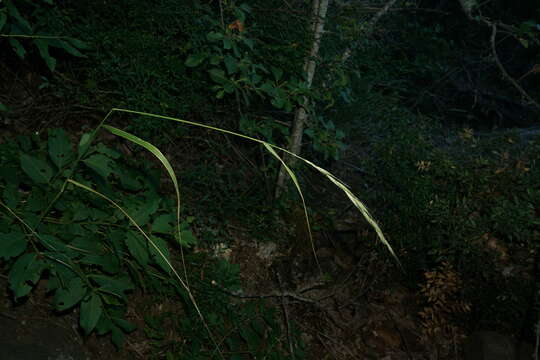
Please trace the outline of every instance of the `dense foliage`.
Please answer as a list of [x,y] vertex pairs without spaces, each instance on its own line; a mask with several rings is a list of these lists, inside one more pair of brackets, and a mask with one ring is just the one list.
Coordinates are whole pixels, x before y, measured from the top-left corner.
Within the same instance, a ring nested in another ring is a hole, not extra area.
[[[470,329],[491,327],[516,332],[532,328],[531,308],[540,303],[534,271],[540,252],[540,187],[538,124],[540,89],[540,8],[536,1],[514,2],[499,0],[473,4],[467,10],[456,0],[397,2],[394,10],[386,12],[378,0],[368,4],[337,0],[330,6],[313,86],[307,87],[304,66],[311,45],[310,4],[300,1],[257,0],[246,3],[233,1],[123,0],[97,3],[53,0],[14,2],[0,1],[0,62],[10,69],[27,68],[41,77],[37,91],[99,117],[114,106],[184,118],[238,132],[286,146],[295,112],[307,100],[308,119],[303,152],[331,168],[345,155],[353,153],[353,165],[367,190],[363,196],[372,207],[404,265],[407,285],[417,290],[424,274],[435,269],[439,276],[459,274],[465,279],[452,290],[472,306],[465,325]],[[218,283],[238,289],[238,269],[226,262],[188,250],[222,241],[222,228],[233,218],[264,239],[278,236],[271,207],[272,181],[279,163],[250,146],[230,139],[226,145],[195,130],[136,116],[123,124],[129,130],[158,145],[188,154],[183,178],[194,199],[195,217],[182,219],[182,243],[174,236],[174,202],[162,190],[159,170],[129,162],[126,155],[104,144],[90,144],[90,133],[82,135],[77,147],[64,129],[0,143],[0,263],[16,301],[26,297],[43,278],[57,312],[80,308],[80,324],[85,333],[111,334],[116,345],[135,327],[125,318],[131,295],[140,291],[158,296],[178,295],[183,299],[182,318],[173,325],[186,335],[182,342],[167,341],[159,316],[146,318],[146,332],[163,354],[191,359],[217,357],[210,334],[218,334],[234,360],[242,354],[277,359],[292,356],[281,342],[284,336],[271,308],[262,303],[239,304],[194,273],[190,275],[208,327],[200,319],[184,288],[171,275],[167,261],[179,266],[181,245],[188,252],[188,261]],[[157,247],[151,247],[113,203],[69,182],[67,178],[105,195],[146,228]],[[0,97],[0,125],[34,121],[10,111],[15,103],[8,95]],[[297,358],[303,356],[297,332],[292,336]],[[201,226],[199,239],[192,233],[198,220]]]

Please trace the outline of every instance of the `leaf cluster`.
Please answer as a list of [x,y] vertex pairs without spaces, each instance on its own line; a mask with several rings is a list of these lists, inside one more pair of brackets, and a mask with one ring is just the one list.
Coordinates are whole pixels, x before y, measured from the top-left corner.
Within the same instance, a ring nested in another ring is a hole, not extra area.
[[[159,194],[159,173],[127,167],[120,153],[102,144],[90,146],[91,134],[84,134],[75,150],[64,130],[51,130],[45,143],[36,136],[32,138],[25,137],[0,145],[1,168],[0,173],[0,189],[2,196],[1,227],[10,231],[0,233],[0,258],[9,269],[9,285],[16,301],[28,295],[41,278],[47,280],[46,292],[53,297],[53,307],[60,312],[80,307],[80,324],[86,335],[95,332],[100,335],[111,333],[113,342],[119,347],[125,333],[133,330],[134,326],[125,320],[124,314],[128,304],[128,294],[138,288],[152,290],[169,287],[180,289],[169,277],[170,246],[176,243],[174,234],[175,216],[170,210],[173,205]],[[119,210],[95,195],[76,189],[64,180],[70,179],[94,189],[117,201],[138,224],[146,224],[157,249],[149,245]],[[182,245],[189,247],[197,242],[187,223],[181,225]]]

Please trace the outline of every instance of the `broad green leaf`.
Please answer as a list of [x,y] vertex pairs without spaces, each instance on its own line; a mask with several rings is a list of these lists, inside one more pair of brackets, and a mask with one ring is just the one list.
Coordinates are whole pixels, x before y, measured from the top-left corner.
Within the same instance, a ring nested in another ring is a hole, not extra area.
[[6,0],[5,3],[6,9],[7,7],[8,14],[16,20],[16,24],[27,34],[31,34],[33,30],[30,24],[27,20],[23,18],[15,5],[13,5],[12,1],[8,0]]
[[53,301],[54,306],[57,310],[62,311],[69,309],[79,303],[83,299],[87,292],[87,287],[79,277],[71,279],[67,284],[67,286],[58,288],[55,293]]
[[100,286],[99,291],[105,293],[113,295],[121,299],[125,300],[127,292],[133,290],[134,286],[128,276],[113,277],[102,275],[92,275],[91,278],[97,282]]
[[61,253],[68,256],[70,258],[78,254],[74,250],[67,246],[67,244],[60,240],[56,237],[48,234],[44,234],[39,237],[42,244],[48,249],[53,252],[57,253]]
[[210,64],[216,66],[214,65],[218,65],[221,62],[222,58],[221,56],[217,55],[212,55],[209,60]]
[[97,335],[104,335],[110,332],[112,327],[114,326],[110,318],[105,316],[101,316],[95,328]]
[[76,57],[80,57],[82,58],[87,57],[84,55],[78,50],[74,47],[68,42],[64,40],[60,39],[48,39],[48,44],[51,46],[65,50],[68,53]]
[[266,327],[263,321],[258,319],[254,319],[251,324],[253,328],[260,337],[264,337],[264,336],[266,332]]
[[37,38],[33,40],[39,51],[40,55],[47,65],[50,71],[54,72],[56,65],[56,59],[51,56],[49,52],[49,45],[46,39],[41,39]]
[[108,147],[102,143],[98,143],[96,147],[96,151],[105,155],[113,159],[118,159],[121,157],[121,153]]
[[4,11],[0,11],[0,31],[2,30],[5,25],[7,20],[7,16],[5,12]]
[[176,222],[175,216],[171,213],[167,213],[169,214],[163,214],[158,216],[154,221],[152,225],[152,232],[157,233],[171,234],[174,230]]
[[[181,238],[180,242],[182,246],[188,247],[188,248],[198,243],[198,240],[193,233],[189,228],[185,222],[183,222],[181,228],[182,228],[181,233]],[[179,239],[176,237],[178,242]]]
[[199,65],[207,58],[207,54],[205,53],[199,53],[197,54],[193,54],[188,57],[185,62],[185,65],[188,67],[195,67]]
[[97,173],[105,179],[112,173],[115,172],[111,165],[111,159],[105,155],[99,154],[93,154],[83,161],[86,165]]
[[234,74],[237,70],[238,69],[237,64],[237,60],[233,57],[229,55],[228,55],[224,57],[224,62],[228,72],[230,75]]
[[102,251],[99,241],[96,235],[90,234],[84,235],[86,236],[76,238],[70,243],[70,247],[77,251],[81,252],[94,254]]
[[254,350],[258,348],[260,344],[261,339],[257,334],[257,333],[250,328],[248,327],[244,327],[240,330],[240,334],[247,344],[249,349]]
[[94,293],[90,297],[82,302],[80,308],[80,324],[86,335],[90,334],[97,324],[102,314],[103,309],[103,305],[99,295]]
[[45,267],[45,265],[42,260],[39,260],[37,254],[33,253],[30,253],[20,256],[11,269],[8,277],[10,288],[13,292],[16,299],[26,295],[31,291],[33,285],[37,283],[41,276],[41,274]]
[[228,80],[225,75],[225,73],[223,70],[219,69],[210,69],[208,72],[213,81],[222,84],[226,83]]
[[13,38],[8,38],[8,41],[17,55],[22,59],[24,59],[26,54],[26,51],[22,45],[17,39]]
[[256,73],[253,73],[251,76],[251,82],[253,85],[257,85],[262,79],[262,77]]
[[243,38],[243,41],[252,51],[254,47],[254,43],[253,39],[247,38]]
[[115,254],[120,260],[121,261],[125,252],[124,235],[124,231],[120,230],[112,230],[108,238],[109,242],[112,244],[113,250]]
[[251,11],[251,7],[246,3],[244,3],[242,4],[238,7],[248,13],[252,12]]
[[132,256],[136,259],[138,263],[144,267],[146,267],[148,263],[149,259],[149,254],[148,247],[144,239],[140,235],[129,232],[125,238],[125,242],[128,249]]
[[65,166],[71,160],[72,156],[72,147],[66,132],[61,129],[54,129],[49,132],[48,143],[48,151],[52,161],[59,169]]
[[16,232],[12,232],[8,233],[0,233],[0,258],[4,258],[6,260],[13,257],[17,257],[25,251],[27,246],[27,240],[25,234]]
[[223,37],[224,37],[222,33],[213,32],[209,32],[207,35],[207,39],[210,41],[217,41],[223,39]]
[[120,265],[118,259],[112,254],[87,254],[81,258],[80,262],[84,264],[100,266],[106,273],[113,274],[117,273],[120,269]]
[[111,340],[117,349],[119,349],[122,347],[124,340],[124,334],[122,330],[118,327],[113,325],[111,329]]
[[72,38],[69,38],[68,41],[74,46],[79,49],[86,50],[93,48],[87,43],[81,40]]
[[27,200],[25,209],[28,211],[32,212],[36,212],[44,210],[47,206],[48,205],[46,197],[41,189],[34,187],[28,199]]
[[275,93],[275,88],[271,83],[267,81],[259,88],[269,95],[273,95],[274,91]]
[[223,41],[223,48],[228,50],[232,48],[233,47],[233,43],[231,39],[229,38],[224,38]]
[[123,319],[113,317],[112,320],[115,324],[119,326],[123,331],[128,333],[134,331],[137,327],[137,326]]
[[158,196],[154,196],[143,200],[139,199],[134,200],[130,199],[125,200],[124,210],[139,224],[144,224],[149,222],[151,216],[158,210],[161,200]]
[[90,211],[89,206],[80,201],[74,201],[72,202],[71,203],[71,208],[73,212],[73,221],[81,221],[87,219],[90,215]]
[[281,78],[283,74],[283,70],[279,68],[273,67],[272,65],[271,69],[272,73],[274,76],[275,80],[279,81]]
[[3,195],[6,205],[11,208],[14,209],[16,208],[19,202],[21,197],[21,193],[19,192],[19,188],[18,184],[12,183],[8,183],[5,187],[3,193]]
[[49,165],[44,161],[35,157],[23,154],[20,159],[22,169],[31,179],[37,183],[48,183],[53,175],[53,171]]
[[277,108],[279,109],[283,108],[284,104],[285,104],[285,100],[283,98],[279,97],[275,97],[275,98],[271,100],[272,105]]
[[0,112],[6,112],[8,111],[8,107],[4,105],[4,104],[0,102]]
[[92,134],[90,133],[87,133],[83,134],[79,142],[78,147],[78,155],[81,156],[85,153],[89,147],[91,143],[92,138]]
[[115,172],[116,176],[119,178],[121,186],[125,189],[129,191],[137,191],[141,190],[142,186],[141,182],[139,181],[137,172],[133,171],[130,169],[118,166]]
[[79,278],[74,269],[68,264],[61,263],[57,261],[51,262],[49,270],[51,275],[48,280],[47,287],[48,290],[53,290],[64,287],[68,283],[75,278]]
[[166,273],[170,273],[171,269],[168,264],[170,263],[170,257],[169,250],[167,246],[167,242],[163,239],[154,237],[152,239],[157,249],[153,245],[148,248],[153,259],[153,262],[160,266]]

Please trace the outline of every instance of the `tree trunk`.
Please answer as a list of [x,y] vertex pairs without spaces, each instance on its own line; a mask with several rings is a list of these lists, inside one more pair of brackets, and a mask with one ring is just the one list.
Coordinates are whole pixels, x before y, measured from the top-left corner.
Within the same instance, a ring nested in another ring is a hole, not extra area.
[[[313,0],[312,26],[311,30],[313,35],[313,40],[310,52],[304,63],[304,70],[307,76],[307,88],[311,87],[316,67],[316,58],[318,54],[324,26],[329,0]],[[301,150],[302,139],[305,122],[307,118],[307,114],[306,109],[309,105],[307,96],[302,99],[302,105],[296,109],[293,124],[290,142],[288,150],[293,153],[299,155]],[[278,198],[281,194],[284,188],[285,180],[288,175],[284,167],[282,165],[277,178],[275,197]],[[285,156],[285,161],[289,167],[294,166],[296,158],[289,156]]]

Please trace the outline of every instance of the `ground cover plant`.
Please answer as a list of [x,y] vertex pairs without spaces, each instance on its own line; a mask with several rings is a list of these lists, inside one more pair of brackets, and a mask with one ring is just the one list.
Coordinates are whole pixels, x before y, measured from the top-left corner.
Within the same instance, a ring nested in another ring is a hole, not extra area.
[[[40,280],[46,279],[46,293],[50,295],[52,307],[61,314],[79,307],[80,314],[79,324],[86,335],[95,332],[100,335],[110,334],[112,342],[118,347],[122,346],[124,334],[132,332],[136,327],[125,318],[130,296],[137,288],[146,292],[176,296],[190,304],[189,296],[179,282],[170,277],[171,272],[169,247],[174,245],[175,224],[174,203],[159,193],[160,174],[154,170],[126,166],[120,153],[100,143],[92,146],[88,143],[90,134],[84,135],[75,152],[67,133],[62,130],[51,130],[45,139],[38,136],[17,138],[0,146],[2,165],[2,229],[11,229],[1,233],[2,244],[0,252],[4,269],[9,269],[9,286],[15,301],[25,298]],[[274,343],[261,343],[262,338],[279,339],[279,330],[274,322],[272,312],[255,304],[240,309],[230,304],[230,299],[210,284],[198,282],[197,289],[205,295],[201,305],[211,330],[226,335],[228,352],[233,353],[247,351],[277,359],[282,358]],[[187,341],[180,350],[177,345],[161,344],[157,347],[171,356],[181,354],[185,359],[212,358],[214,349],[209,349],[208,344],[211,340],[196,311],[190,311],[188,306],[177,326],[183,329]],[[238,287],[237,271],[224,261],[210,269],[209,278],[232,290]],[[198,243],[187,222],[181,222],[180,227],[181,245],[188,248]],[[124,211],[128,213],[136,223],[147,224],[154,248],[136,230],[125,216]],[[156,341],[163,340],[155,319],[148,318],[150,337]],[[79,187],[92,188],[119,204],[123,210]],[[203,264],[205,260],[192,256],[191,261]],[[72,167],[78,159],[82,167],[77,171]],[[68,185],[64,180],[65,175],[73,182]]]
[[[334,1],[329,6],[319,53],[312,53],[315,1],[187,1],[165,0],[104,2],[98,5],[77,1],[0,1],[0,200],[0,265],[15,305],[33,299],[44,287],[55,314],[76,316],[84,335],[107,334],[117,346],[124,340],[143,357],[166,358],[305,358],[327,351],[337,358],[372,355],[373,342],[391,340],[374,352],[377,359],[398,348],[410,358],[418,357],[407,338],[420,339],[427,353],[449,358],[466,336],[477,329],[499,330],[534,343],[538,309],[539,199],[538,86],[538,4],[524,1],[519,9],[503,0],[481,3],[461,1],[361,3]],[[374,303],[383,302],[385,316],[403,319],[380,295],[380,286],[394,289],[397,282],[416,298],[404,313],[415,314],[412,336],[386,336],[406,321],[380,329],[370,313]],[[303,133],[302,162],[288,173],[292,180],[281,198],[275,196],[275,176],[282,164],[278,145],[285,148],[300,111],[308,113]],[[305,278],[315,283],[316,298],[284,298],[284,290],[306,289]],[[370,205],[383,227],[374,229],[356,210],[366,211],[352,190]],[[365,245],[388,237],[403,267],[398,266],[387,247]],[[288,289],[277,279],[258,281],[266,271],[284,275]],[[129,341],[139,336],[151,344],[142,351]],[[106,118],[99,128],[100,144],[89,129]],[[318,68],[311,83],[306,65],[311,62]],[[336,323],[345,325],[328,337]],[[307,213],[317,222],[306,226]],[[351,293],[339,297],[345,287]]]
[[[214,312],[204,316],[190,288],[183,250],[196,244],[196,240],[187,221],[180,222],[180,200],[179,185],[170,163],[156,147],[131,134],[104,124],[109,115],[94,132],[83,134],[74,153],[68,134],[60,129],[50,131],[46,143],[36,133],[33,138],[21,137],[2,145],[3,208],[2,227],[17,229],[2,234],[1,254],[9,273],[8,279],[15,301],[27,295],[41,279],[47,279],[47,293],[52,294],[54,309],[60,312],[80,307],[80,325],[86,336],[95,331],[99,335],[110,334],[114,344],[120,348],[125,334],[136,328],[124,318],[128,302],[127,295],[136,288],[162,293],[169,287],[189,305],[197,318],[185,320],[181,327],[193,328],[192,321],[199,320],[208,334],[204,336],[199,333],[192,340],[192,348],[181,353],[188,358],[218,356],[223,356],[209,326],[214,325],[224,333],[227,320]],[[159,193],[160,177],[155,171],[128,169],[119,161],[123,155],[100,143],[93,147],[92,143],[97,132],[102,127],[113,133],[145,148],[158,158],[172,180],[177,196],[176,212],[170,213],[163,207],[171,204],[163,201]],[[258,309],[261,319],[253,318],[238,333],[250,351],[279,355],[279,351],[274,351],[279,331],[270,320],[270,313],[263,307]],[[392,249],[362,203],[341,181],[325,170],[306,160],[301,159],[326,177],[345,193],[376,231],[382,241],[393,254]],[[183,120],[138,113],[142,115],[177,121],[213,129],[261,143],[273,156],[280,159],[274,149],[286,151],[268,143],[242,135]],[[172,238],[179,247],[184,277],[181,277],[170,255],[168,243]],[[241,346],[233,337],[227,337],[227,345],[232,353],[240,351]],[[262,337],[269,335],[263,324],[267,324],[275,339],[263,346]],[[298,190],[303,202],[303,195],[294,173],[285,165]],[[215,346],[215,350],[203,349],[201,343],[205,340]],[[228,279],[229,270],[219,275],[228,283],[234,283],[234,278]],[[311,232],[304,202],[304,212],[310,237]],[[112,109],[119,112],[136,113],[130,110]],[[254,312],[255,307],[247,306],[247,312]],[[81,164],[85,165],[81,172],[76,167]],[[311,238],[311,246],[316,259],[315,249]],[[155,178],[144,176],[149,171]],[[142,229],[143,224],[148,227],[147,232]],[[149,319],[150,328],[155,322]]]

